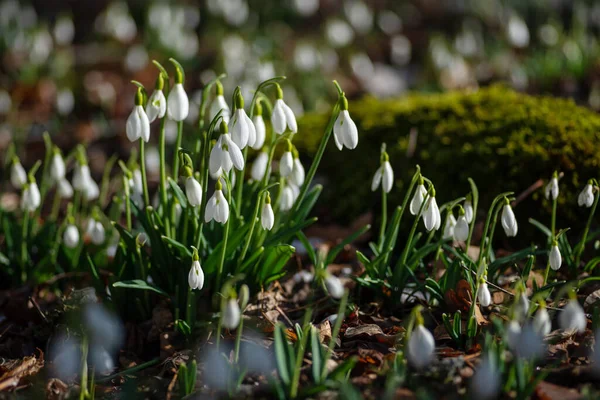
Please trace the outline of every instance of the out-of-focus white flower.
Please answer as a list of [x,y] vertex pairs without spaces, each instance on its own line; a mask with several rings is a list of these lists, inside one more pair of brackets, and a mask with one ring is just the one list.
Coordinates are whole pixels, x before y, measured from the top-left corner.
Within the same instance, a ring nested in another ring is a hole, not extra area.
[[494,361],[493,354],[486,354],[475,371],[475,373],[471,381],[472,398],[482,400],[495,399],[500,391],[501,383],[500,374]]
[[299,190],[297,186],[290,182],[287,182],[282,191],[280,202],[280,211],[287,211],[291,209],[293,205],[299,194]]
[[253,180],[257,181],[261,181],[263,178],[267,168],[267,164],[269,159],[269,155],[266,151],[262,151],[255,159],[251,169],[251,176]]
[[515,318],[518,320],[522,320],[526,318],[528,314],[529,310],[530,304],[529,300],[527,296],[524,292],[520,292],[517,296],[516,301],[514,306]]
[[189,100],[182,83],[176,83],[173,87],[169,93],[167,101],[167,111],[168,117],[172,120],[177,121],[181,121],[185,120],[188,115],[189,111]]
[[558,174],[555,172],[553,176],[546,186],[545,189],[545,195],[546,199],[549,199],[556,200],[559,194],[558,178]]
[[221,111],[221,115],[226,124],[229,124],[230,114],[231,116],[230,109],[225,99],[223,93],[224,95],[223,87],[220,81],[217,81],[215,85],[216,87],[216,96],[211,105],[210,114],[211,120],[215,118],[217,114]]
[[390,163],[388,154],[385,152],[383,152],[382,157],[382,161],[380,166],[374,174],[371,187],[372,191],[376,191],[379,186],[382,182],[382,188],[386,194],[390,192],[393,186],[394,180],[394,173]]
[[515,237],[518,231],[518,227],[516,219],[513,211],[508,200],[509,199],[505,199],[505,204],[503,208],[501,219],[502,226],[505,232],[508,237]]
[[97,246],[103,244],[105,240],[105,231],[104,227],[101,222],[94,218],[90,218],[88,222],[86,233],[90,238],[92,243]]
[[22,188],[27,182],[27,174],[25,170],[20,162],[18,158],[15,157],[12,162],[11,169],[11,173],[10,177],[12,186],[18,189]]
[[541,337],[545,337],[547,335],[551,332],[551,321],[548,313],[546,309],[545,305],[542,305],[536,313],[533,322],[533,328]]
[[21,208],[23,211],[27,211],[31,212],[36,210],[40,206],[41,202],[41,197],[39,189],[37,184],[33,178],[31,178],[30,181],[23,186],[23,192],[21,198]]
[[461,207],[459,210],[459,215],[458,219],[454,228],[454,238],[456,241],[463,242],[467,241],[469,233],[469,225],[467,219],[465,210]]
[[358,144],[358,131],[356,125],[349,115],[348,108],[348,101],[344,96],[342,99],[341,109],[335,122],[333,130],[335,143],[339,150],[342,150],[344,146],[349,149],[354,149]]
[[71,185],[67,179],[62,179],[58,181],[57,186],[57,192],[60,198],[63,199],[70,199],[73,195],[73,189]]
[[579,195],[578,198],[578,204],[580,207],[584,206],[588,208],[592,206],[594,201],[593,183],[590,179],[586,185]]
[[290,107],[284,102],[282,88],[276,84],[277,92],[276,100],[272,110],[271,121],[273,129],[276,134],[283,134],[287,128],[293,133],[297,133],[297,124],[295,116]]
[[69,224],[66,228],[63,234],[63,242],[65,246],[71,249],[76,248],[79,243],[79,232],[76,226],[72,224]]
[[229,205],[226,199],[223,194],[222,189],[221,181],[217,181],[215,191],[211,198],[208,200],[205,211],[205,222],[208,222],[214,219],[217,222],[222,224],[226,223],[229,217]]
[[470,199],[466,199],[463,206],[467,223],[469,224],[471,223],[473,219],[474,213],[472,202]]
[[427,191],[424,186],[422,178],[417,186],[409,207],[409,210],[412,215],[416,215],[418,214],[425,197],[427,195]]
[[191,175],[191,169],[190,174],[186,179],[185,184],[186,195],[188,202],[192,207],[196,207],[201,205],[202,199],[202,187],[198,181]]
[[55,147],[51,162],[50,169],[50,176],[53,182],[58,182],[65,178],[66,170],[64,161],[61,155],[59,150]]
[[73,93],[70,89],[66,88],[61,90],[57,93],[56,102],[56,107],[59,114],[65,116],[71,113],[74,107],[75,99]]
[[479,302],[482,307],[488,307],[491,303],[492,300],[490,291],[489,290],[487,283],[484,281],[480,283],[478,290],[478,298]]
[[574,330],[579,333],[583,333],[586,329],[587,325],[587,320],[583,309],[576,299],[571,299],[559,314],[559,324],[560,328],[566,331]]
[[527,47],[530,39],[529,30],[526,23],[518,15],[514,14],[510,16],[507,27],[507,32],[508,38],[510,42],[514,47],[521,48]]
[[268,192],[261,212],[261,226],[266,230],[272,230],[274,223],[274,213],[271,204],[271,200],[270,195]]
[[294,157],[292,173],[291,172],[290,180],[293,184],[299,187],[304,183],[305,177],[305,171],[303,166],[297,154],[294,150]]
[[292,152],[288,150],[288,151],[284,152],[281,158],[279,165],[279,171],[281,176],[283,177],[287,177],[291,175],[294,165]]
[[549,261],[550,265],[553,270],[557,270],[560,269],[562,263],[562,259],[560,251],[557,243],[555,239],[552,244],[549,256]]
[[455,227],[457,222],[452,212],[450,210],[447,215],[446,222],[444,228],[443,235],[443,239],[451,239],[454,237],[454,233]]
[[532,323],[527,322],[522,328],[513,350],[517,356],[526,359],[533,359],[538,357],[543,354],[545,347],[542,336],[537,332]]
[[204,274],[199,261],[198,253],[196,249],[194,249],[192,259],[192,264],[188,276],[188,284],[192,290],[196,289],[201,290],[204,284]]
[[209,168],[210,174],[214,177],[220,176],[224,173],[227,173],[234,167],[239,170],[244,169],[244,159],[241,151],[237,144],[232,141],[231,136],[227,133],[227,127],[225,123],[221,123],[221,128],[222,133],[211,151],[209,162]]
[[435,345],[435,341],[432,334],[419,322],[411,333],[407,346],[408,354],[407,354],[410,364],[419,370],[430,364],[434,357]]
[[346,46],[350,44],[354,38],[354,32],[351,27],[348,23],[341,19],[332,19],[327,23],[326,30],[326,34],[328,42],[334,47],[338,47],[337,48]]
[[64,16],[58,19],[55,24],[53,31],[53,33],[55,40],[58,45],[67,45],[71,43],[74,37],[75,31],[73,21],[70,17]]
[[424,225],[428,231],[434,230],[438,230],[441,225],[441,217],[440,213],[435,197],[435,190],[431,189],[430,197],[428,197],[423,216]]
[[221,311],[223,312],[222,319],[222,323],[224,327],[231,330],[237,328],[240,322],[241,318],[241,313],[240,308],[238,303],[235,298],[230,298],[225,305],[225,308]]
[[255,128],[256,134],[256,139],[254,143],[251,147],[256,150],[261,149],[265,141],[266,135],[266,129],[263,117],[262,116],[262,108],[258,102],[257,105],[257,110],[261,110],[259,114],[255,113],[252,119],[253,124]]
[[338,277],[334,275],[328,273],[325,279],[325,285],[329,294],[332,298],[339,299],[344,295],[344,286]]
[[514,320],[510,320],[506,328],[506,341],[508,346],[511,350],[515,350],[520,338],[521,332],[521,327],[518,321]]

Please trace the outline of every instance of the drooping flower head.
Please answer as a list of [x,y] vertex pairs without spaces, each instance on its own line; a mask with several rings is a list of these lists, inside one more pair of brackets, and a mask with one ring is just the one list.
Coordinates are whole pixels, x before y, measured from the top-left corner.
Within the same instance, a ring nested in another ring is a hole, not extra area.
[[37,184],[34,176],[30,173],[28,176],[28,182],[23,186],[23,190],[21,198],[21,208],[23,211],[27,211],[31,212],[36,210],[41,204],[41,195]]
[[260,100],[258,100],[255,105],[254,115],[252,119],[253,124],[255,128],[256,134],[256,139],[254,143],[251,147],[256,150],[261,149],[265,141],[266,137],[266,129],[263,117],[262,115],[263,111],[262,105],[260,104]]
[[464,242],[468,240],[469,230],[469,226],[464,208],[461,206],[459,206],[459,216],[457,220],[456,224],[454,228],[454,239],[459,242]]
[[283,92],[279,84],[275,84],[276,88],[276,100],[274,104],[271,117],[271,121],[274,132],[280,135],[284,133],[287,127],[293,133],[297,133],[297,124],[295,116],[292,110],[283,100]]
[[184,80],[184,75],[182,67],[173,59],[169,59],[175,66],[176,73],[175,76],[175,83],[168,96],[167,103],[167,114],[170,119],[179,122],[187,118],[189,111],[189,100],[187,95],[183,86]]
[[235,98],[234,111],[229,123],[229,126],[233,142],[241,149],[243,149],[248,145],[252,147],[255,143],[256,139],[256,130],[253,123],[244,110],[244,100],[239,87],[236,89]]
[[518,227],[516,219],[513,211],[510,205],[510,201],[506,198],[504,199],[505,205],[504,203],[501,219],[502,226],[505,232],[506,236],[511,237],[515,237],[518,231]]
[[446,220],[444,227],[443,235],[443,239],[453,239],[454,235],[454,230],[457,222],[456,219],[453,214],[452,210],[448,209],[447,213]]
[[299,154],[296,148],[294,146],[292,150],[293,158],[293,166],[292,171],[290,177],[290,181],[295,185],[299,187],[304,183],[305,177],[305,171],[303,166],[299,158]]
[[556,239],[553,239],[553,240],[549,256],[549,262],[552,269],[556,271],[556,270],[560,269],[562,263],[562,259],[560,251],[558,247],[558,243]]
[[236,298],[233,295],[225,302],[224,307],[221,311],[222,311],[222,323],[225,328],[232,330],[237,328],[240,322],[241,318],[241,312],[240,307]]
[[407,343],[407,355],[409,363],[417,369],[423,369],[431,363],[434,357],[435,345],[435,341],[433,336],[429,330],[425,328],[423,318],[420,311],[420,307],[415,307],[413,312],[414,326]]
[[491,294],[488,287],[485,276],[481,276],[478,289],[478,298],[479,302],[482,307],[488,307],[491,303],[492,301]]
[[186,176],[185,183],[185,189],[186,195],[188,202],[191,207],[197,207],[201,205],[202,201],[202,187],[198,181],[194,178],[192,169],[189,165],[185,165],[183,169],[184,176]]
[[267,151],[261,151],[254,161],[252,165],[251,172],[251,178],[256,181],[261,181],[265,175],[269,158]]
[[286,140],[287,147],[282,156],[279,165],[279,172],[282,177],[288,177],[291,175],[294,165],[293,157],[292,152],[292,145],[290,140]]
[[205,212],[205,222],[210,222],[208,221],[214,220],[219,223],[225,224],[229,217],[229,205],[226,198],[223,194],[221,180],[217,180],[215,187],[215,192],[208,201],[206,205]]
[[394,174],[393,170],[389,161],[389,157],[386,151],[382,151],[380,168],[378,168],[373,177],[371,188],[374,192],[382,183],[382,188],[386,194],[390,192],[393,186],[394,180]]
[[545,188],[545,197],[548,199],[556,200],[559,194],[558,178],[558,174],[555,170],[551,179],[548,183]]
[[428,231],[437,230],[441,227],[441,217],[439,209],[436,200],[435,196],[436,194],[435,189],[431,186],[428,193],[429,195],[426,201],[425,208],[422,216],[425,226]]
[[332,298],[337,299],[341,299],[344,294],[344,286],[341,281],[337,276],[327,273],[324,281],[327,291]]
[[157,78],[155,88],[146,105],[146,113],[150,124],[158,118],[162,119],[165,115],[167,107],[167,101],[165,97],[163,92],[164,84],[164,79],[163,74],[164,73],[160,72]]
[[27,182],[27,174],[18,157],[14,156],[12,160],[11,171],[11,175],[10,177],[12,186],[17,189],[22,188]]
[[204,283],[204,274],[199,261],[199,257],[197,249],[193,248],[192,260],[192,264],[188,276],[188,284],[192,290],[202,290]]
[[64,179],[66,174],[66,167],[59,148],[56,146],[54,146],[53,151],[53,155],[51,160],[50,169],[50,177],[52,180],[52,182],[58,182]]
[[533,328],[541,337],[545,337],[547,335],[551,332],[551,320],[546,308],[546,303],[542,298],[539,302],[539,308],[536,313],[533,322]]
[[417,186],[409,207],[409,210],[412,215],[416,215],[418,214],[425,197],[427,195],[427,191],[424,186],[424,180],[422,176],[420,176]]
[[584,206],[588,208],[592,206],[594,201],[594,186],[593,180],[590,179],[584,188],[581,192],[578,197],[578,204],[581,208],[582,207]]
[[93,244],[98,246],[103,244],[105,240],[105,230],[103,225],[99,219],[97,213],[93,213],[93,217],[89,219],[87,227],[86,233],[90,238],[90,239]]
[[228,132],[228,125],[223,121],[221,121],[220,129],[221,133],[214,147],[212,148],[209,160],[209,173],[215,178],[220,176],[224,173],[228,173],[234,167],[239,170],[244,169],[244,160],[242,152],[236,143],[232,140],[230,135]]
[[340,111],[333,127],[334,139],[335,143],[339,150],[342,150],[344,146],[349,149],[355,149],[358,144],[358,133],[356,125],[349,115],[347,98],[343,95],[340,101]]
[[140,138],[147,142],[149,141],[150,133],[150,122],[143,105],[144,99],[144,95],[142,89],[138,88],[135,98],[135,105],[126,122],[126,131],[127,137],[132,143]]
[[63,242],[66,247],[70,249],[76,248],[79,243],[79,232],[77,227],[73,224],[68,224],[63,233]]
[[210,113],[210,118],[211,120],[215,118],[217,114],[221,111],[221,116],[225,122],[225,123],[229,123],[229,121],[231,114],[229,107],[224,97],[224,92],[223,87],[220,81],[217,81],[215,85],[216,89],[216,96],[211,106]]
[[269,192],[267,192],[265,197],[265,201],[261,213],[261,226],[266,230],[272,230],[274,223],[274,219],[275,219],[273,210],[271,204],[271,198]]
[[466,197],[466,199],[463,205],[466,220],[469,225],[472,222],[474,214],[473,206],[472,201],[472,195],[470,192]]
[[573,330],[579,333],[585,332],[587,325],[587,319],[583,309],[577,300],[573,292],[570,292],[570,299],[567,304],[560,313],[558,319],[560,328],[566,331],[571,331]]

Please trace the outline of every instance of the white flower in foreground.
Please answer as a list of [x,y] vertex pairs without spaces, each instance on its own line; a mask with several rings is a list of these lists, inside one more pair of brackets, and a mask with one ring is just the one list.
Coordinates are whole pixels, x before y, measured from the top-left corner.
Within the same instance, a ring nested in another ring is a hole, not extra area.
[[198,254],[196,249],[194,249],[193,258],[192,256],[193,261],[188,275],[188,284],[192,290],[196,289],[201,290],[204,284],[204,274],[199,261]]
[[189,100],[182,83],[181,82],[175,84],[169,93],[167,101],[167,114],[170,119],[176,121],[182,121],[187,118],[189,111]]
[[556,200],[559,194],[558,178],[558,174],[555,172],[553,176],[546,186],[545,189],[545,195],[546,199],[549,199]]
[[96,200],[99,196],[99,188],[97,183],[90,177],[90,179],[87,186],[83,192],[82,191],[84,200],[89,201]]
[[208,221],[214,220],[219,223],[226,223],[229,217],[229,205],[226,199],[223,194],[222,189],[221,181],[217,181],[214,194],[212,196],[208,201],[205,210],[205,222],[210,222]]
[[266,230],[272,230],[274,223],[274,213],[271,205],[271,201],[270,194],[267,193],[266,199],[261,212],[261,226]]
[[510,320],[508,324],[505,332],[506,338],[505,338],[508,346],[511,350],[515,350],[519,342],[521,333],[521,327],[518,321],[514,320]]
[[527,296],[524,292],[520,292],[517,296],[514,307],[515,319],[522,320],[527,317],[529,310],[530,304],[529,300]]
[[58,182],[64,179],[66,174],[66,169],[64,161],[61,155],[59,150],[55,147],[50,166],[50,176],[53,182]]
[[29,183],[25,184],[23,187],[23,191],[21,199],[21,209],[24,211],[34,211],[40,206],[41,202],[41,197],[39,189],[37,184],[32,178]]
[[287,128],[293,133],[297,133],[297,124],[295,116],[292,110],[283,100],[283,93],[279,85],[276,84],[277,93],[271,116],[271,121],[273,129],[276,134],[283,134]]
[[467,223],[470,224],[472,221],[474,212],[472,202],[468,197],[464,202],[463,206]]
[[328,292],[331,297],[335,299],[341,299],[344,294],[344,286],[338,277],[328,273],[325,279],[325,285]]
[[63,234],[63,241],[66,247],[72,249],[76,247],[79,243],[79,232],[76,226],[71,224],[69,224],[66,228]]
[[189,204],[193,207],[200,206],[202,201],[202,187],[198,181],[193,177],[191,173],[191,169],[189,170],[190,175],[186,178],[185,185],[186,196]]
[[549,261],[550,265],[553,270],[557,270],[560,269],[562,263],[562,259],[560,251],[557,244],[556,240],[554,240],[552,245],[551,248],[549,256]]
[[235,298],[230,298],[227,302],[224,308],[222,318],[222,323],[225,328],[230,329],[236,329],[240,322],[241,317],[241,313],[240,308],[238,303]]
[[266,129],[263,117],[262,116],[262,107],[258,101],[255,108],[255,114],[252,119],[253,124],[255,128],[256,134],[256,139],[254,143],[251,147],[256,150],[261,149],[265,141],[266,135]]
[[233,142],[237,144],[240,149],[244,149],[247,145],[252,147],[255,143],[256,139],[256,130],[252,121],[245,112],[243,99],[240,93],[236,97],[236,107],[229,123],[229,127]]
[[289,182],[283,188],[281,197],[280,202],[280,211],[287,211],[292,208],[295,201],[299,194],[299,190],[298,187]]
[[371,190],[374,191],[379,187],[380,183],[382,184],[382,188],[386,193],[390,192],[393,186],[394,180],[394,174],[393,170],[389,161],[389,156],[384,152],[382,156],[382,161],[380,166],[375,173],[372,181]]
[[501,388],[501,382],[499,372],[494,361],[492,353],[485,355],[475,371],[475,373],[471,381],[472,398],[475,399],[487,400],[496,398]]
[[539,335],[543,337],[547,335],[551,332],[551,321],[548,313],[545,306],[541,306],[537,312],[533,320],[533,328]]
[[410,204],[409,210],[412,215],[416,215],[418,214],[425,197],[427,195],[427,191],[424,186],[422,179],[421,179],[416,189]]
[[216,85],[216,96],[211,105],[210,114],[210,118],[212,121],[221,110],[221,115],[225,123],[229,123],[230,115],[231,115],[229,107],[223,95],[224,94],[223,87],[220,81],[217,81],[215,87]]
[[469,227],[467,219],[465,210],[463,208],[459,208],[459,215],[458,219],[454,228],[454,239],[459,242],[463,242],[467,241],[469,233]]
[[252,165],[251,172],[251,176],[253,180],[258,181],[262,180],[266,171],[269,158],[269,154],[265,151],[261,151],[254,161]]
[[73,195],[73,189],[71,185],[67,179],[60,179],[62,180],[58,181],[57,188],[57,192],[60,198],[63,199],[70,199]]
[[434,357],[435,345],[435,341],[432,334],[421,324],[418,324],[411,333],[407,347],[408,354],[407,354],[410,364],[419,370],[430,364]]
[[339,150],[342,150],[344,146],[349,149],[355,149],[358,144],[358,133],[356,125],[349,115],[348,108],[348,102],[344,95],[342,99],[341,109],[335,122],[333,129],[335,143]]
[[594,201],[594,198],[593,185],[591,181],[586,184],[586,185],[579,195],[578,198],[578,204],[580,207],[584,206],[588,208],[592,206]]
[[444,225],[443,239],[450,239],[454,237],[454,230],[457,222],[452,212],[448,212],[446,220],[445,227]]
[[435,190],[432,189],[432,192],[429,197],[425,206],[425,210],[423,214],[423,220],[427,231],[436,230],[440,229],[441,223],[441,217],[440,213],[435,197]]
[[305,171],[303,166],[297,155],[298,154],[294,154],[293,169],[290,177],[290,181],[295,185],[299,187],[304,183],[305,177]]
[[518,357],[526,359],[533,359],[537,358],[543,354],[545,350],[545,345],[543,341],[543,337],[537,332],[532,323],[527,322],[522,328],[515,346],[514,351]]
[[489,291],[487,283],[485,281],[481,283],[480,284],[478,290],[478,298],[479,302],[482,307],[487,307],[491,304],[492,300],[490,291]]
[[23,187],[27,181],[27,174],[25,170],[19,160],[15,157],[12,162],[10,180],[11,178],[11,183],[13,187],[19,189]]
[[576,299],[571,299],[559,314],[559,320],[558,320],[560,328],[566,331],[574,330],[578,333],[582,333],[586,330],[587,324],[587,320],[583,309]]
[[283,177],[287,177],[291,175],[294,165],[292,152],[288,150],[288,151],[284,152],[281,158],[279,165],[279,171],[281,176]]
[[126,122],[126,130],[127,138],[132,142],[142,138],[145,142],[149,142],[150,132],[150,122],[142,105],[143,101],[143,96],[140,88],[136,95],[135,105]]
[[513,211],[508,200],[509,199],[505,199],[505,204],[503,208],[501,219],[502,226],[505,232],[508,237],[512,237],[516,236],[518,231],[518,227],[516,219]]
[[101,222],[94,218],[90,218],[88,222],[86,233],[90,237],[91,241],[94,245],[100,245],[104,243],[105,239],[105,231],[104,227]]
[[243,155],[239,147],[232,141],[231,136],[227,133],[227,126],[223,122],[221,125],[221,132],[226,132],[221,134],[211,152],[209,159],[209,168],[210,174],[214,177],[218,177],[224,173],[228,173],[234,167],[239,170],[244,169],[244,160]]
[[[146,113],[150,124],[158,118],[162,119],[166,113],[167,105],[167,101],[162,90],[157,88],[152,94],[148,100],[146,107]],[[159,74],[159,77],[162,77],[162,74]]]

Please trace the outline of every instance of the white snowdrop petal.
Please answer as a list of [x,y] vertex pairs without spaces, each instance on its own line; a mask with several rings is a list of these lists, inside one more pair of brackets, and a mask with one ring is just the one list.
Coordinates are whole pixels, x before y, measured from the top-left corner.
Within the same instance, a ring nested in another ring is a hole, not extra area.
[[244,110],[243,116],[246,122],[246,124],[248,128],[248,140],[247,145],[253,148],[254,148],[257,138],[256,128],[255,127],[253,122],[249,117]]
[[22,188],[27,181],[27,175],[25,170],[20,162],[12,163],[11,172],[11,182],[12,186],[18,189]]
[[502,225],[506,235],[509,237],[513,237],[516,236],[518,229],[517,222],[511,207],[508,204],[503,207],[503,210],[501,220]]
[[376,171],[373,177],[371,186],[371,190],[374,191],[378,188],[382,179],[383,173],[383,166],[380,166]]
[[459,216],[456,225],[454,228],[454,239],[457,241],[461,242],[465,242],[468,238],[469,230],[469,226],[467,222],[466,215],[467,214]]
[[382,185],[383,189],[386,193],[390,192],[393,186],[394,180],[394,174],[393,170],[389,161],[385,161],[383,165]]
[[468,224],[469,224],[472,222],[473,218],[473,209],[472,202],[468,200],[465,200],[463,207],[465,212],[465,217]]
[[141,124],[138,111],[137,113],[137,108],[142,106],[136,106],[132,111],[129,116],[126,123],[126,135],[130,142],[133,142],[137,140],[141,137]]
[[73,249],[74,248],[79,244],[79,232],[76,226],[72,225],[68,225],[65,230],[63,234],[63,241],[66,247]]
[[422,325],[418,325],[412,332],[409,339],[407,347],[407,354],[409,362],[417,369],[421,369],[430,364],[434,357],[435,345],[435,341],[432,334]]
[[286,127],[286,116],[283,107],[283,99],[277,99],[273,108],[272,112],[271,121],[273,129],[276,134],[281,134],[285,131]]
[[261,149],[264,143],[266,136],[266,128],[263,117],[259,115],[253,117],[253,123],[255,128],[256,134],[256,139],[252,147],[252,148],[256,150]]
[[288,127],[292,133],[297,133],[298,127],[297,129],[297,124],[295,116],[291,108],[281,100],[282,102],[282,107],[285,115],[286,123]]
[[416,215],[418,214],[427,192],[424,186],[425,185],[418,185],[416,189],[410,204],[409,209],[409,210],[412,215]]
[[332,298],[339,299],[343,297],[344,291],[344,287],[342,283],[339,278],[329,273],[325,279],[325,284],[328,292]]
[[65,177],[66,171],[64,160],[60,154],[54,154],[52,158],[50,169],[50,175],[53,181],[54,182],[58,182]]
[[199,182],[195,178],[190,176],[186,178],[185,187],[186,191],[186,195],[188,202],[192,207],[196,207],[201,205],[202,197],[202,188]]
[[549,260],[551,268],[556,271],[556,270],[560,269],[562,262],[561,254],[557,245],[553,245],[550,252],[549,256]]
[[341,151],[343,148],[343,130],[342,126],[343,122],[343,117],[341,113],[340,113],[337,118],[334,124],[333,131],[335,144],[337,148]]
[[209,158],[209,171],[212,176],[215,176],[222,167],[223,151],[218,142],[211,151]]
[[305,171],[303,166],[301,162],[297,157],[293,161],[293,167],[290,179],[291,179],[292,183],[297,186],[301,186],[304,182],[305,178]]
[[482,307],[488,307],[491,303],[491,294],[488,287],[487,283],[481,283],[478,292],[478,299]]
[[293,157],[291,151],[287,151],[282,155],[279,166],[280,175],[283,177],[288,177],[292,173],[293,167]]
[[261,152],[254,161],[252,165],[251,172],[251,176],[253,180],[258,181],[262,180],[266,171],[269,155],[265,152]]
[[559,314],[559,324],[560,328],[566,331],[574,330],[580,333],[585,332],[587,325],[587,320],[583,309],[579,303],[575,300],[570,300],[567,304]]
[[248,143],[249,135],[249,130],[247,122],[245,118],[244,119],[245,111],[242,109],[236,109],[229,125],[230,132],[233,142],[241,149],[245,148]]
[[138,110],[140,125],[140,136],[146,143],[149,141],[150,135],[150,124],[147,116],[142,106],[138,106]]
[[167,101],[167,110],[168,116],[171,120],[178,121],[182,121],[188,116],[189,110],[189,100],[187,95],[181,83],[176,83],[173,87],[169,93]]
[[265,203],[263,206],[261,214],[261,224],[264,230],[271,230],[274,224],[274,213],[272,207],[270,203]]
[[449,239],[453,238],[454,234],[454,230],[456,225],[456,221],[455,217],[451,214],[449,214],[446,219],[446,223],[445,223],[443,235],[443,239]]
[[343,134],[342,136],[344,145],[349,149],[355,149],[358,144],[358,133],[357,128],[354,122],[349,115],[348,110],[341,111],[342,117],[342,125],[341,127]]
[[63,199],[68,199],[72,197],[73,195],[73,189],[70,183],[65,179],[61,179],[58,183],[57,187],[58,195]]
[[536,313],[533,322],[533,328],[539,335],[543,337],[547,335],[551,332],[551,321],[548,313],[545,308],[540,308]]
[[227,301],[225,308],[223,311],[222,322],[223,326],[228,329],[235,329],[238,327],[241,317],[241,313],[238,302],[232,298]]
[[205,208],[205,222],[209,222],[214,219],[217,201],[214,193],[208,201]]

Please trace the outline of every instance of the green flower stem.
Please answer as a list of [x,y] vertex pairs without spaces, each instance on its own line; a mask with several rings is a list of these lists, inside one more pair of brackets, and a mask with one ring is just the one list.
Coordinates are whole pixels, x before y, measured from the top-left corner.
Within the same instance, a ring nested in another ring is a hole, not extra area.
[[195,296],[192,290],[188,285],[187,297],[186,312],[186,317],[185,319],[188,325],[188,326],[193,327],[193,318],[192,314],[193,306],[195,303],[194,298],[195,300]]
[[61,203],[61,199],[59,195],[57,190],[54,195],[51,212],[50,216],[50,220],[53,221],[57,221]]
[[[298,340],[300,340],[298,351],[296,355],[296,362],[291,381],[290,388],[290,398],[296,398],[298,393],[299,383],[304,356],[311,326],[310,319],[312,315],[312,311],[309,309],[305,314],[303,326],[304,330],[302,337]],[[332,334],[332,341],[336,340],[335,339]]]
[[579,267],[581,256],[585,248],[587,238],[596,210],[600,196],[600,194],[596,193],[592,207],[583,233],[582,238],[576,250],[575,263],[575,267]]
[[[497,204],[507,196],[512,195],[514,192],[506,192],[496,196],[491,205],[487,215],[486,221],[481,239],[479,256],[477,262],[477,268],[481,264],[484,253],[484,249],[486,245],[486,239],[490,225],[493,214],[494,216],[494,211]],[[475,214],[473,218],[475,220]],[[502,208],[502,205],[499,207]]]
[[[260,191],[258,195],[256,204],[251,221],[251,225],[249,230],[248,237],[238,260],[238,264],[237,269],[241,267],[250,245],[252,241],[253,235],[261,204],[262,204],[264,196],[263,191]],[[236,271],[236,273],[240,271]]]
[[149,193],[148,188],[146,171],[145,154],[145,141],[141,138],[139,139],[140,149],[139,160],[142,178],[143,194],[145,207],[150,205]]
[[348,298],[348,291],[346,290],[340,302],[337,315],[336,320],[328,346],[322,365],[323,365],[321,373],[321,379],[324,380],[327,374],[327,362],[331,357],[334,351],[335,346],[337,337],[341,328],[342,323],[344,319]]
[[421,205],[418,213],[414,220],[405,246],[403,250],[401,258],[398,261],[394,269],[394,281],[401,268],[405,267],[408,256],[408,251],[412,243],[416,230],[421,218],[425,208],[426,203],[429,201],[430,195],[429,190],[426,196],[425,196]]
[[380,231],[379,238],[379,249],[380,253],[383,249],[382,248],[385,236],[386,227],[387,223],[387,194],[382,185],[382,194],[381,198],[382,202],[382,211]]
[[173,177],[176,182],[178,182],[179,172],[179,150],[181,146],[182,141],[183,121],[177,121],[177,134],[174,152],[173,167]]
[[555,236],[556,217],[557,207],[557,199],[554,199],[553,201],[551,219],[551,236],[549,239],[549,243],[550,243],[554,240]]
[[[229,234],[231,215],[230,215],[225,224],[224,232],[223,237],[223,243],[220,260],[217,273],[216,280],[216,284],[215,288],[218,290],[220,287],[224,266],[227,247],[227,243]],[[231,187],[229,179],[224,175],[227,186],[227,200],[231,211]]]
[[23,216],[23,220],[21,242],[21,280],[24,284],[27,280],[27,269],[28,247],[28,227],[29,223],[30,215],[29,211],[25,211]]
[[[127,227],[128,231],[132,230],[131,206],[130,201],[130,190],[128,181],[126,176],[124,174],[123,178],[123,182],[125,195],[125,208]],[[73,208],[76,210],[76,207]]]
[[243,186],[245,171],[247,164],[247,155],[249,146],[246,146],[243,150],[244,168],[236,173],[236,181],[237,185],[235,189],[236,189],[235,201],[236,205],[236,217],[239,219],[241,215],[242,203]]
[[236,335],[234,353],[234,362],[236,365],[239,361],[239,353],[241,341],[241,339],[243,331],[243,323],[244,321],[243,316],[240,318],[240,322],[236,330]]
[[482,254],[488,254],[490,251],[492,244],[496,226],[497,224],[498,216],[503,207],[502,204],[500,206],[496,208],[492,221],[490,229],[489,239],[485,245],[485,250]]
[[170,231],[170,218],[167,218],[168,202],[166,180],[166,160],[165,156],[166,148],[166,131],[165,133],[166,114],[161,120],[160,124],[159,141],[160,174],[160,191],[159,189],[160,196],[162,220],[164,224],[166,234],[169,235]]
[[89,397],[88,386],[88,364],[87,366],[88,351],[89,349],[87,336],[84,333],[81,346],[82,351],[81,362],[81,375],[80,390],[80,394],[79,399],[84,400]]

